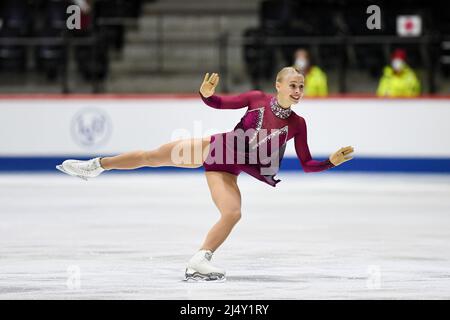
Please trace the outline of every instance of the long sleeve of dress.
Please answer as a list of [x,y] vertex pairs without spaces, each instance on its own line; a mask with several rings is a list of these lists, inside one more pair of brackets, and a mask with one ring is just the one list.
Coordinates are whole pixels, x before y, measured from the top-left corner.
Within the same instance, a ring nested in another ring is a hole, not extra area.
[[249,105],[251,99],[257,96],[262,94],[260,91],[255,90],[249,91],[238,95],[228,96],[223,96],[213,95],[207,98],[203,97],[201,93],[199,93],[204,103],[213,108],[218,109],[236,109],[243,108]]
[[307,131],[306,124],[303,118],[299,118],[299,131],[294,137],[295,148],[297,156],[301,163],[304,172],[318,172],[326,170],[335,166],[330,162],[329,159],[323,161],[313,160],[307,143]]

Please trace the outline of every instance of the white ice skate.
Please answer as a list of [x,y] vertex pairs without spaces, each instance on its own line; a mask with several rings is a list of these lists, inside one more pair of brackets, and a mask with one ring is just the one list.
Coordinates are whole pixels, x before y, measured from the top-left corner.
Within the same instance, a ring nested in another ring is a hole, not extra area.
[[211,260],[213,253],[209,250],[200,250],[189,260],[188,265],[185,272],[185,281],[193,280],[194,281],[225,281],[225,270],[216,267],[211,264]]
[[100,158],[96,158],[88,160],[84,161],[80,160],[65,160],[61,165],[57,165],[56,168],[62,172],[72,176],[75,176],[88,181],[89,178],[93,178],[97,176],[106,170],[100,166]]

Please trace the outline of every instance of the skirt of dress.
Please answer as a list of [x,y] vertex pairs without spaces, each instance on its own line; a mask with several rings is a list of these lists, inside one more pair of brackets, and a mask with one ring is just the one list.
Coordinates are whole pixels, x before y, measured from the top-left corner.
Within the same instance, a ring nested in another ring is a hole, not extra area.
[[[276,179],[275,176],[278,172],[285,149],[285,145],[282,146],[276,156],[278,157],[278,165],[274,168],[267,165],[257,161],[248,161],[251,158],[250,153],[238,151],[235,143],[231,144],[229,140],[225,137],[230,133],[228,132],[211,135],[209,153],[203,164],[205,171],[216,171],[227,172],[238,176],[241,172],[245,172],[253,177],[274,187],[282,180]],[[242,159],[246,159],[245,163],[243,163]],[[237,161],[239,159],[242,161]]]

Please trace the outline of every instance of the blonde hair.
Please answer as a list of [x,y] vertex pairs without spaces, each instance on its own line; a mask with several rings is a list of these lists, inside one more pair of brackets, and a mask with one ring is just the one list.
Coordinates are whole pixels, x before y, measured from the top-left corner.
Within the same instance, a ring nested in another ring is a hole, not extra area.
[[287,74],[292,73],[296,73],[303,76],[304,78],[304,75],[302,71],[298,68],[295,66],[289,66],[281,69],[278,73],[276,77],[276,82],[281,82],[284,76],[285,77]]

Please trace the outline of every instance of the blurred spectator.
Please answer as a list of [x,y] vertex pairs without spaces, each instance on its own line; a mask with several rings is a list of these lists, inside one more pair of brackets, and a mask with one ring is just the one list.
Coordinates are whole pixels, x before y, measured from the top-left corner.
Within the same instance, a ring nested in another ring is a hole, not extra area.
[[295,53],[295,66],[301,70],[305,75],[305,96],[327,96],[328,92],[327,77],[324,71],[323,71],[317,66],[312,64],[308,51],[304,49],[298,49]]
[[406,51],[402,49],[396,49],[391,56],[391,65],[384,68],[382,77],[380,80],[377,92],[378,97],[411,97],[418,96],[421,90],[419,81],[414,71],[410,68],[406,62]]

